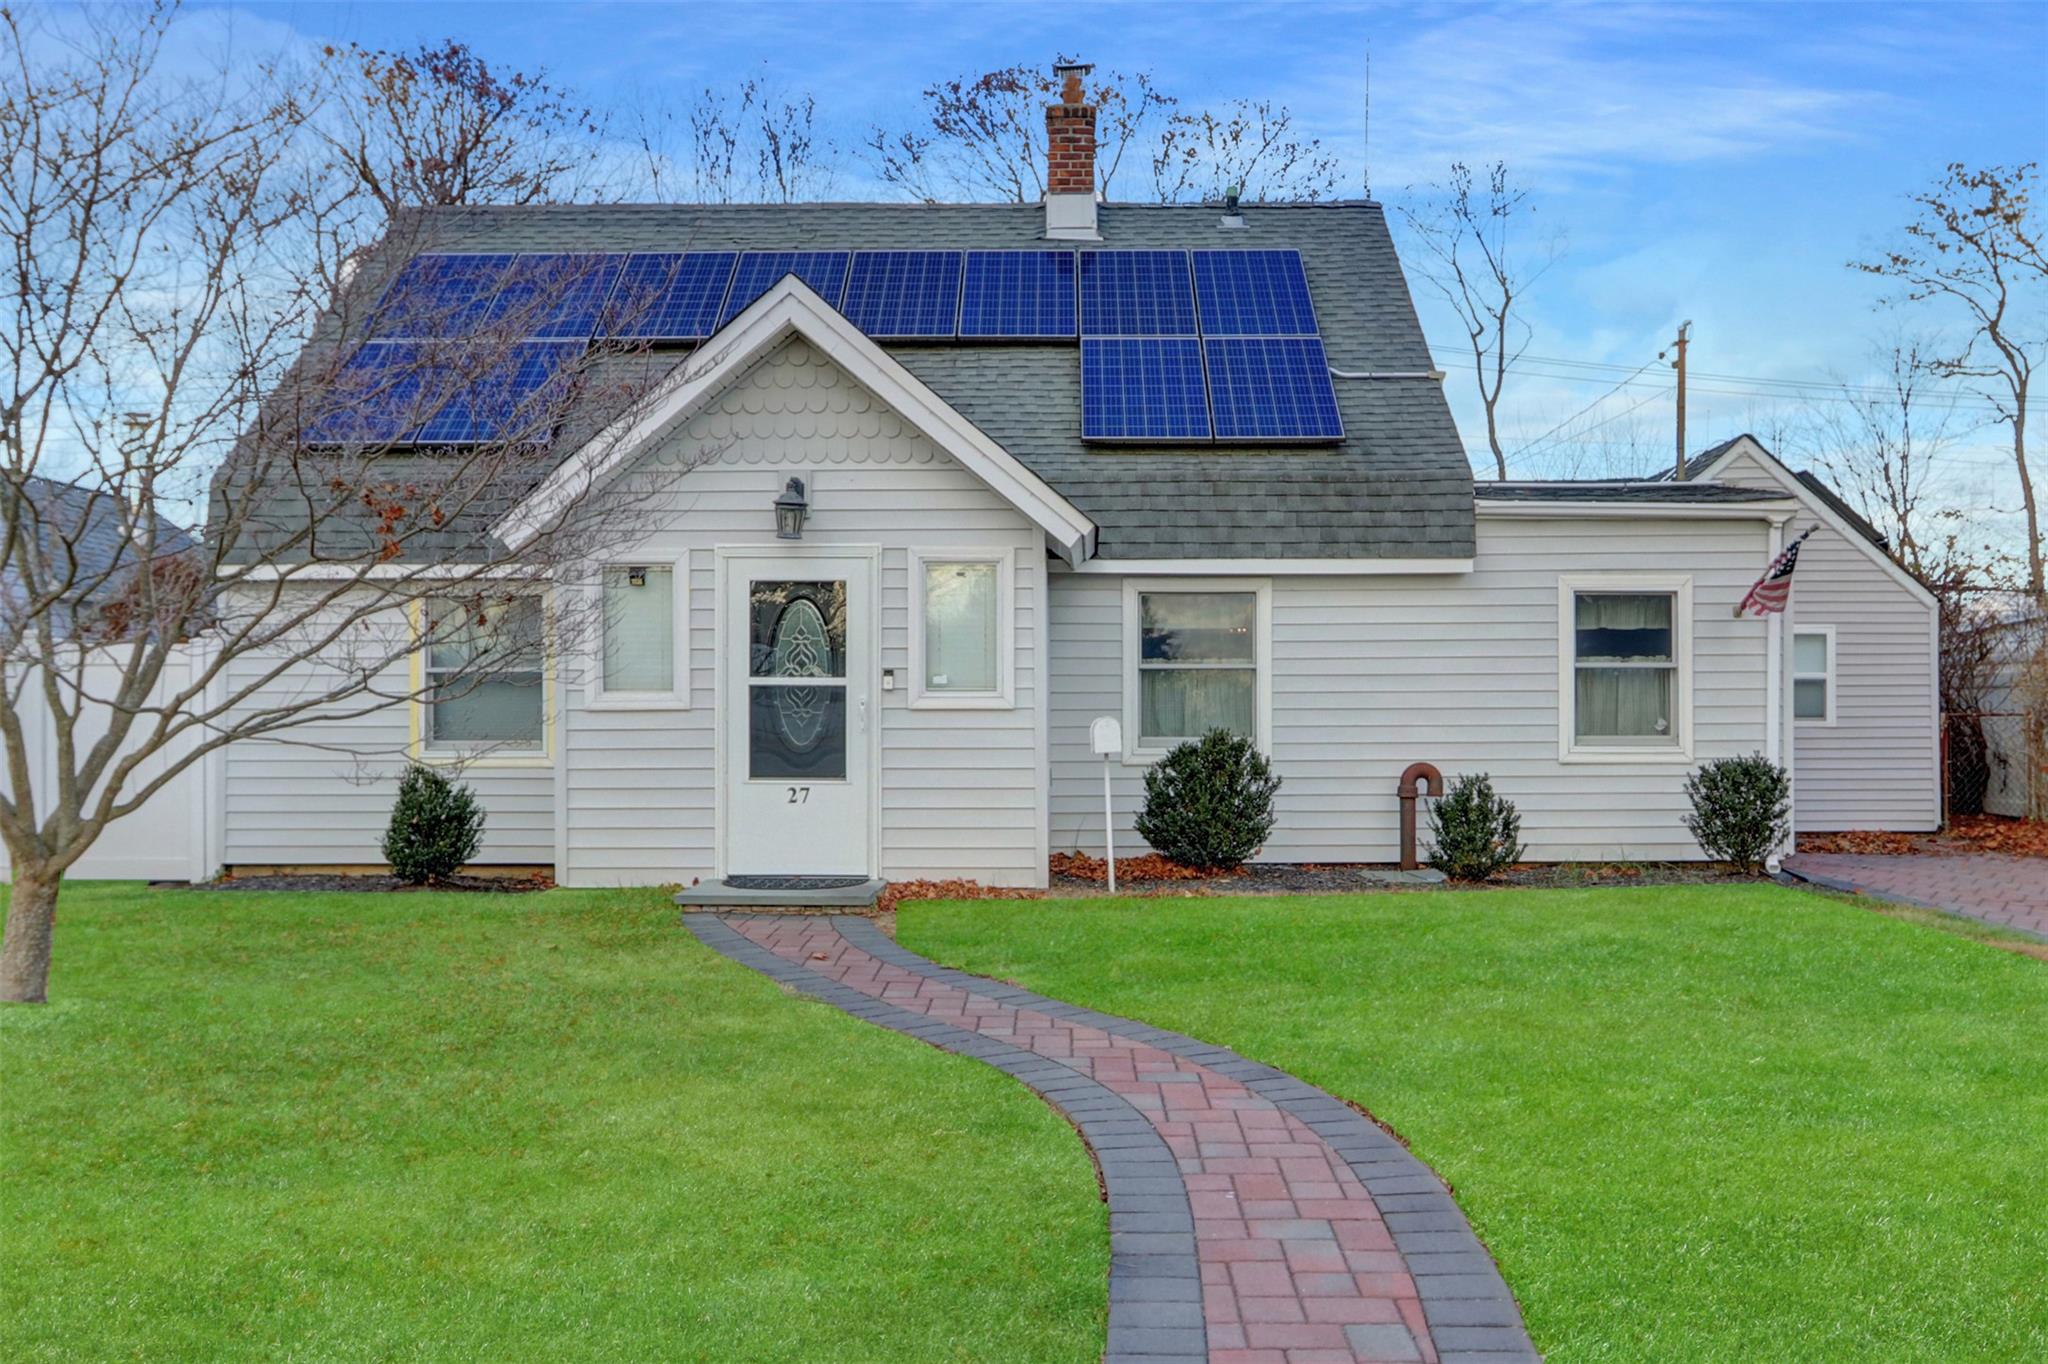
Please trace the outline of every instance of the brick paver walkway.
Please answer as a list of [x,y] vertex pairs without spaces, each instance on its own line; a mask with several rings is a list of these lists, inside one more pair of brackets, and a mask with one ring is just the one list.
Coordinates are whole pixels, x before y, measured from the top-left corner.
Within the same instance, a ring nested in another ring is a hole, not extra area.
[[1801,878],[1836,889],[1856,891],[1948,911],[2048,940],[2048,860],[1988,853],[1945,855],[1876,855],[1801,853],[1785,859],[1784,867]]
[[866,920],[800,916],[732,918],[692,915],[690,927],[714,948],[855,1013],[1006,1069],[1074,1118],[1102,1170],[1111,1211],[1110,1364],[1507,1364],[1538,1359],[1499,1274],[1438,1180],[1381,1130],[1335,1100],[1288,1075],[1187,1038],[935,966],[895,945]]

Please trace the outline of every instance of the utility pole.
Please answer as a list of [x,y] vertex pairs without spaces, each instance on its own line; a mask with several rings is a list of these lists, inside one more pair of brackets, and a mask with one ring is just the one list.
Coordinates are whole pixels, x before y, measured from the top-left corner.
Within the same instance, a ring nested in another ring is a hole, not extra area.
[[1676,446],[1675,479],[1682,481],[1686,476],[1687,451],[1686,432],[1686,365],[1691,323],[1688,319],[1680,325],[1674,342],[1675,358],[1672,363],[1676,373]]

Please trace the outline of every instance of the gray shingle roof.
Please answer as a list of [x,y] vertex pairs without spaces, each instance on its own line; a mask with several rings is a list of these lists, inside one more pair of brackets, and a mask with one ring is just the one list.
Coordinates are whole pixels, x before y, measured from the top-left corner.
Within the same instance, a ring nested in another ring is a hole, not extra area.
[[[1096,522],[1103,557],[1468,557],[1473,553],[1472,482],[1466,458],[1439,384],[1428,378],[1336,380],[1346,439],[1326,446],[1100,446],[1080,441],[1079,348],[1069,345],[888,345],[897,360]],[[736,248],[1026,248],[1043,246],[1043,209],[1031,205],[797,204],[793,205],[575,205],[436,210],[408,238],[431,250],[672,250]],[[1296,248],[1302,255],[1331,365],[1344,371],[1417,374],[1433,367],[1380,207],[1369,203],[1245,206],[1246,230],[1223,229],[1214,207],[1110,204],[1100,210],[1104,248]]]
[[[21,480],[26,505],[17,504],[0,483],[0,498],[11,521],[34,526],[41,566],[37,573],[45,591],[63,585],[62,600],[55,613],[67,631],[74,615],[120,591],[144,560],[145,547],[129,535],[130,513],[113,491],[32,475]],[[157,560],[182,554],[196,548],[192,535],[159,515],[149,553]],[[0,592],[9,607],[19,607],[23,590],[17,566],[0,564]]]
[[1514,483],[1479,482],[1473,492],[1480,500],[1511,502],[1600,502],[1678,504],[1708,504],[1780,501],[1781,495],[1770,490],[1697,482],[1579,482]]

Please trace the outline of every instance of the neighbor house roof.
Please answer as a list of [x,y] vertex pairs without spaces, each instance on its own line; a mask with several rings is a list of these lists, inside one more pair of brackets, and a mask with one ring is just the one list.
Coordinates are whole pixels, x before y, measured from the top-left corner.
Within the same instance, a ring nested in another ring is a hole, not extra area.
[[[1215,207],[1108,204],[1099,211],[1103,248],[1292,248],[1300,251],[1331,368],[1348,373],[1403,376],[1336,380],[1345,438],[1329,445],[1089,445],[1080,438],[1079,348],[1074,344],[885,343],[888,354],[1096,524],[1096,553],[1103,558],[1296,557],[1468,558],[1474,551],[1472,483],[1465,453],[1437,379],[1380,206],[1352,203],[1243,206],[1244,229],[1225,229]],[[1041,205],[794,204],[790,205],[567,205],[430,210],[407,236],[429,250],[568,252],[639,250],[1029,248],[1046,246]]]
[[[68,583],[62,613],[68,621],[71,614],[120,590],[129,576],[144,560],[145,548],[130,538],[127,509],[113,491],[30,474],[21,483],[28,506],[21,511],[9,510],[24,523],[33,518],[42,558],[53,587],[60,578]],[[190,533],[160,516],[156,518],[155,542],[148,552],[158,559],[186,553],[197,545]],[[17,567],[0,564],[0,588],[10,605],[18,601],[21,588]]]

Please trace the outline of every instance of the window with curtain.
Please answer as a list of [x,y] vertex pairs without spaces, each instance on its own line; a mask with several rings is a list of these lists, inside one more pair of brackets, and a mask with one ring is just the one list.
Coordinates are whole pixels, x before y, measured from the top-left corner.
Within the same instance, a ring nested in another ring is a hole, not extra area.
[[676,689],[675,664],[675,572],[671,566],[613,566],[602,572],[602,687],[605,694],[673,694]]
[[486,747],[539,750],[544,741],[542,609],[536,596],[483,605],[435,599],[427,604],[429,631],[423,678],[426,689],[424,741],[432,747]]
[[1832,666],[1832,637],[1826,632],[1795,632],[1793,641],[1794,713],[1796,719],[1826,721],[1831,718]]
[[1001,639],[1000,564],[994,560],[972,561],[928,560],[923,562],[923,690],[938,695],[995,695],[1003,691]]
[[1139,595],[1139,740],[1147,747],[1171,745],[1220,727],[1257,740],[1257,594],[1248,592],[1147,592]]
[[1675,635],[1675,598],[1671,593],[1579,592],[1574,595],[1574,734],[1579,741],[1597,745],[1676,746],[1677,661]]

